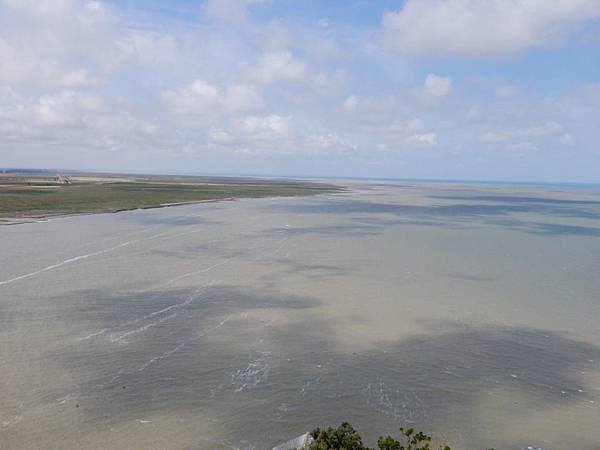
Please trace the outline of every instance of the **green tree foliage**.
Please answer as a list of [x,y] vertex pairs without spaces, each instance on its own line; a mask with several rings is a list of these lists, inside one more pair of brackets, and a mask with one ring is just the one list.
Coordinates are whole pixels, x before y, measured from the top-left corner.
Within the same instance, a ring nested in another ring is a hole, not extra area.
[[[421,432],[417,432],[412,428],[405,429],[406,428],[400,428],[402,442],[390,436],[384,437],[380,437],[377,442],[380,450],[431,450],[431,443],[432,437]],[[438,446],[439,450],[451,450],[449,446]]]
[[[326,429],[317,428],[311,432],[314,442],[310,445],[309,450],[375,450],[365,446],[364,445],[361,437],[358,433],[348,422],[344,422],[337,428],[330,427]],[[421,432],[415,432],[414,428],[408,428],[406,429],[401,427],[400,430],[401,435],[399,439],[389,436],[382,436],[377,440],[378,450],[433,450],[432,446],[432,437]],[[435,450],[452,450],[449,446],[440,446],[435,448]]]
[[309,448],[309,450],[371,450],[363,445],[362,438],[354,428],[347,422],[343,422],[338,428],[334,428],[330,427],[326,429],[317,428],[311,432],[311,436],[315,439]]

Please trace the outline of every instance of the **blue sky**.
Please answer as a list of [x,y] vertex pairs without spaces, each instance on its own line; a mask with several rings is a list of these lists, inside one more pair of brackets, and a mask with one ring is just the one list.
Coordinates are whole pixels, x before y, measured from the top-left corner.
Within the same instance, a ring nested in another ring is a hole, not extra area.
[[382,1],[236,0],[105,0],[0,0],[0,166],[122,171],[499,180],[600,182],[600,148],[596,134],[600,117],[600,0],[386,0]]

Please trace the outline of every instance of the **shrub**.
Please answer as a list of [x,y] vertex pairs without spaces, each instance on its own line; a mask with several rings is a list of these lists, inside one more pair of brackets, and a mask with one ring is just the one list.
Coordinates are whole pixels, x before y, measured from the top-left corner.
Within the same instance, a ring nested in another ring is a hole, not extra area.
[[[309,450],[375,450],[365,446],[364,445],[361,437],[358,433],[348,422],[344,422],[337,428],[330,427],[326,429],[316,428],[311,432],[314,442],[310,445]],[[379,450],[434,450],[431,448],[432,436],[419,432],[415,432],[414,428],[406,428],[401,427],[400,430],[401,435],[399,440],[389,435],[379,437],[377,444]],[[448,445],[443,446],[439,445],[436,450],[452,450]]]

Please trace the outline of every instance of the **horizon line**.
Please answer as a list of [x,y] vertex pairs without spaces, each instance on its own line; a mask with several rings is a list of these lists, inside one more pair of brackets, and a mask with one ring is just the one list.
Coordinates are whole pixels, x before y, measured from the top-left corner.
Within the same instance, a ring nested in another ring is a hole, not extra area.
[[452,183],[494,184],[537,185],[558,185],[581,186],[600,186],[600,181],[534,180],[488,179],[434,178],[402,177],[358,176],[328,175],[298,174],[248,173],[224,172],[194,172],[172,171],[126,171],[115,169],[82,169],[27,167],[0,167],[0,173],[6,173],[6,171],[49,172],[78,173],[89,173],[121,175],[199,176],[257,178],[284,178],[289,179],[293,178],[308,179],[364,180],[383,181],[401,181],[422,182],[441,183],[445,182]]

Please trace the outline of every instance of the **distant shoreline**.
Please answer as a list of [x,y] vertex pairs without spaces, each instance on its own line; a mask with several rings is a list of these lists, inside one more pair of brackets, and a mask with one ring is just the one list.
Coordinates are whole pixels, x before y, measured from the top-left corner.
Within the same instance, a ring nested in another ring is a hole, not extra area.
[[[0,217],[0,226],[5,225],[14,225],[30,223],[37,223],[46,222],[50,220],[78,216],[83,216],[103,214],[114,214],[122,212],[141,210],[157,209],[180,206],[207,203],[212,203],[230,201],[241,199],[249,197],[241,197],[237,198],[231,197],[232,198],[212,199],[172,203],[136,208],[129,208],[109,210],[101,210],[85,212],[77,212],[61,214],[61,213],[38,216],[4,217]],[[253,197],[256,198],[267,198],[265,197]]]
[[40,222],[56,218],[80,215],[111,213],[141,209],[152,209],[195,204],[234,200],[244,198],[289,197],[344,192],[346,187],[331,184],[292,180],[265,180],[248,178],[188,177],[147,176],[115,175],[114,177],[104,176],[100,178],[96,175],[70,174],[56,175],[23,173],[19,174],[0,175],[0,225],[11,225]]

